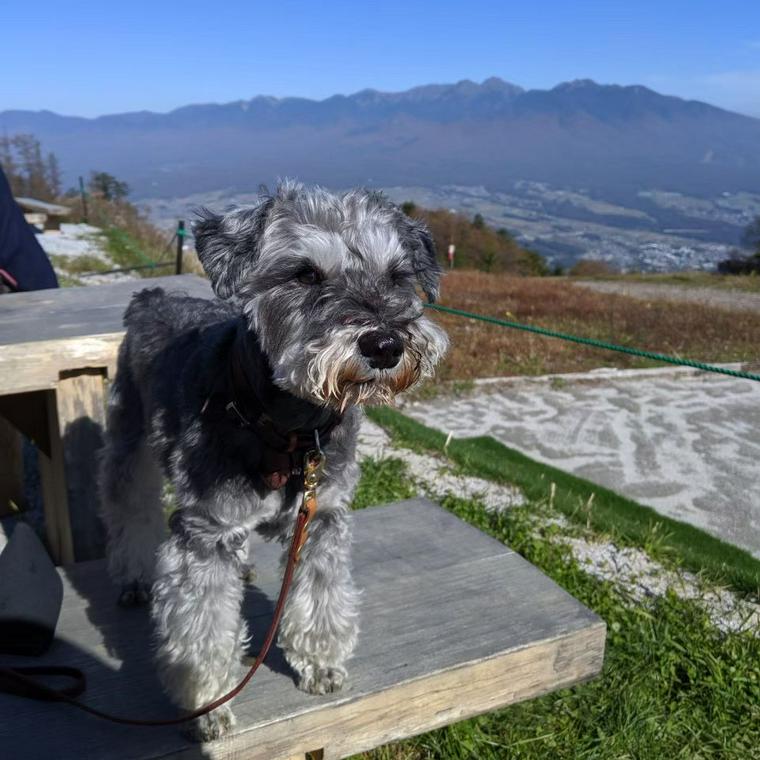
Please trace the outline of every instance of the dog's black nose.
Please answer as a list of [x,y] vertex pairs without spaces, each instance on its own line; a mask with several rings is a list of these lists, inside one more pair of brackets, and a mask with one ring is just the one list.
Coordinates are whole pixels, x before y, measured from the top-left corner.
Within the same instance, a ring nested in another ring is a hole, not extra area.
[[373,331],[362,335],[358,340],[359,347],[362,354],[368,361],[369,365],[374,369],[388,369],[397,365],[403,353],[403,345],[401,339],[393,333],[381,331]]

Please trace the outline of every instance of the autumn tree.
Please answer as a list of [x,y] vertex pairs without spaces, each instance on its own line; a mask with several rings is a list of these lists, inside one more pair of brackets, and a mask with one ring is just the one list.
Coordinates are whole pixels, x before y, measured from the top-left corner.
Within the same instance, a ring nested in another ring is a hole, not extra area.
[[424,221],[432,233],[437,249],[443,254],[452,242],[456,247],[455,266],[463,268],[473,268],[488,272],[506,272],[524,275],[540,276],[547,273],[546,263],[540,254],[524,249],[506,229],[496,231],[486,223],[482,214],[477,214],[472,218],[444,209],[430,210],[418,207],[412,202],[402,203],[402,209],[410,216]]
[[55,154],[51,152],[47,154],[46,167],[46,175],[48,185],[53,197],[58,197],[61,195],[62,187],[62,178],[59,163]]
[[747,248],[751,249],[755,256],[760,256],[760,216],[757,216],[745,229],[742,238],[742,245]]
[[0,162],[7,177],[14,195],[32,197],[40,200],[51,201],[56,200],[61,190],[61,174],[57,159],[51,152],[44,158],[40,142],[33,135],[18,134],[13,136],[4,135],[0,140]]
[[732,251],[728,259],[718,262],[717,271],[722,274],[744,275],[749,274],[760,274],[760,216],[757,216],[745,229],[741,241],[743,247],[753,251],[749,256],[745,256],[738,250]]
[[129,194],[130,190],[128,184],[115,178],[114,176],[106,172],[92,172],[89,181],[89,188],[91,193],[108,201],[120,201],[125,199]]

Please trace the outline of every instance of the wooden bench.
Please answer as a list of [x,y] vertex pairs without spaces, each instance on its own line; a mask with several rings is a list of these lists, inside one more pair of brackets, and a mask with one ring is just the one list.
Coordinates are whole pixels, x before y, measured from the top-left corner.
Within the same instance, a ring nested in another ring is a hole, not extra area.
[[[110,760],[195,757],[256,760],[289,760],[306,757],[339,758],[572,685],[596,676],[602,667],[606,624],[516,553],[423,498],[355,513],[354,574],[363,593],[360,642],[350,668],[350,685],[341,693],[314,698],[297,690],[280,651],[273,648],[263,668],[233,704],[239,724],[233,736],[202,746],[189,744],[175,728],[126,727],[102,722],[66,706],[0,696],[0,756],[11,759],[106,758]],[[109,583],[101,560],[61,568],[66,590],[56,641],[50,652],[33,663],[70,664],[86,670],[89,684],[85,698],[91,705],[134,717],[160,717],[174,714],[158,683],[151,660],[150,625],[145,610],[123,610],[115,605],[116,591]],[[253,652],[266,631],[280,582],[278,567],[279,547],[257,542],[254,548],[258,575],[257,586],[248,593],[244,609],[253,633]],[[24,658],[1,657],[3,664],[20,664]]]
[[[211,297],[210,283],[194,275],[186,275],[124,281],[115,284],[11,294],[0,296],[0,426],[7,422],[36,442],[38,449],[48,551],[58,564],[103,556],[103,534],[95,515],[97,511],[96,454],[101,445],[105,414],[105,380],[114,374],[118,348],[124,333],[123,313],[133,293],[148,287],[162,287],[200,297]],[[0,436],[7,447],[18,445],[6,428]],[[11,494],[18,490],[12,482],[2,484],[1,492]]]
[[46,230],[59,230],[61,224],[71,213],[71,209],[68,207],[25,197],[16,197],[15,201],[21,208],[24,213],[24,217],[29,224],[38,225],[42,227]]

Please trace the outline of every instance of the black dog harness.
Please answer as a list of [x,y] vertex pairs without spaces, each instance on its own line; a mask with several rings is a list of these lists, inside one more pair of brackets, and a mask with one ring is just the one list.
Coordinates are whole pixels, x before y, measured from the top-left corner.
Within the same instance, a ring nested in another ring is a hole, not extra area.
[[[322,446],[328,445],[333,429],[340,423],[342,416],[329,408],[318,406],[277,388],[271,380],[271,371],[267,372],[266,380],[256,387],[245,370],[249,339],[243,326],[239,326],[230,348],[226,371],[217,377],[201,409],[201,416],[224,416],[238,428],[249,430],[257,437],[262,447],[262,453],[257,470],[268,489],[277,490],[285,486],[292,475],[301,475],[304,456],[314,446],[315,434]],[[299,425],[294,428],[289,425],[295,417]],[[286,413],[290,420],[280,420]]]

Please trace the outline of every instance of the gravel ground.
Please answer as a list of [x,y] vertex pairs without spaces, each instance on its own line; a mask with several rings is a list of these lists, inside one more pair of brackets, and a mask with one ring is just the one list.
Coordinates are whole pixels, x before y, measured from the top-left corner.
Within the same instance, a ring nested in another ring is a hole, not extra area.
[[575,284],[598,292],[624,295],[642,300],[659,299],[689,302],[736,311],[760,312],[760,293],[754,293],[705,287],[682,287],[677,285],[636,282],[598,281],[583,281]]
[[[576,532],[562,516],[554,517],[535,514],[536,528],[558,526],[560,530],[551,540],[564,544],[586,572],[593,576],[611,583],[637,603],[643,603],[671,592],[682,598],[698,601],[705,607],[714,625],[725,631],[746,630],[760,632],[760,605],[742,599],[728,590],[708,586],[692,573],[667,569],[639,549],[620,546],[593,536],[578,537],[570,534]],[[500,511],[524,504],[524,497],[518,489],[454,473],[444,460],[430,455],[421,455],[406,449],[394,447],[384,429],[365,419],[360,433],[358,450],[359,458],[398,458],[406,463],[410,475],[420,489],[421,494],[438,500],[450,493],[458,497],[480,501],[488,511]]]
[[723,631],[754,631],[760,634],[760,605],[740,598],[726,589],[707,586],[693,573],[666,569],[640,549],[629,547],[620,547],[612,543],[573,537],[563,537],[558,540],[567,545],[575,558],[586,572],[602,580],[610,581],[622,589],[635,600],[640,602],[663,596],[669,591],[684,599],[697,600],[706,607],[714,624]]

